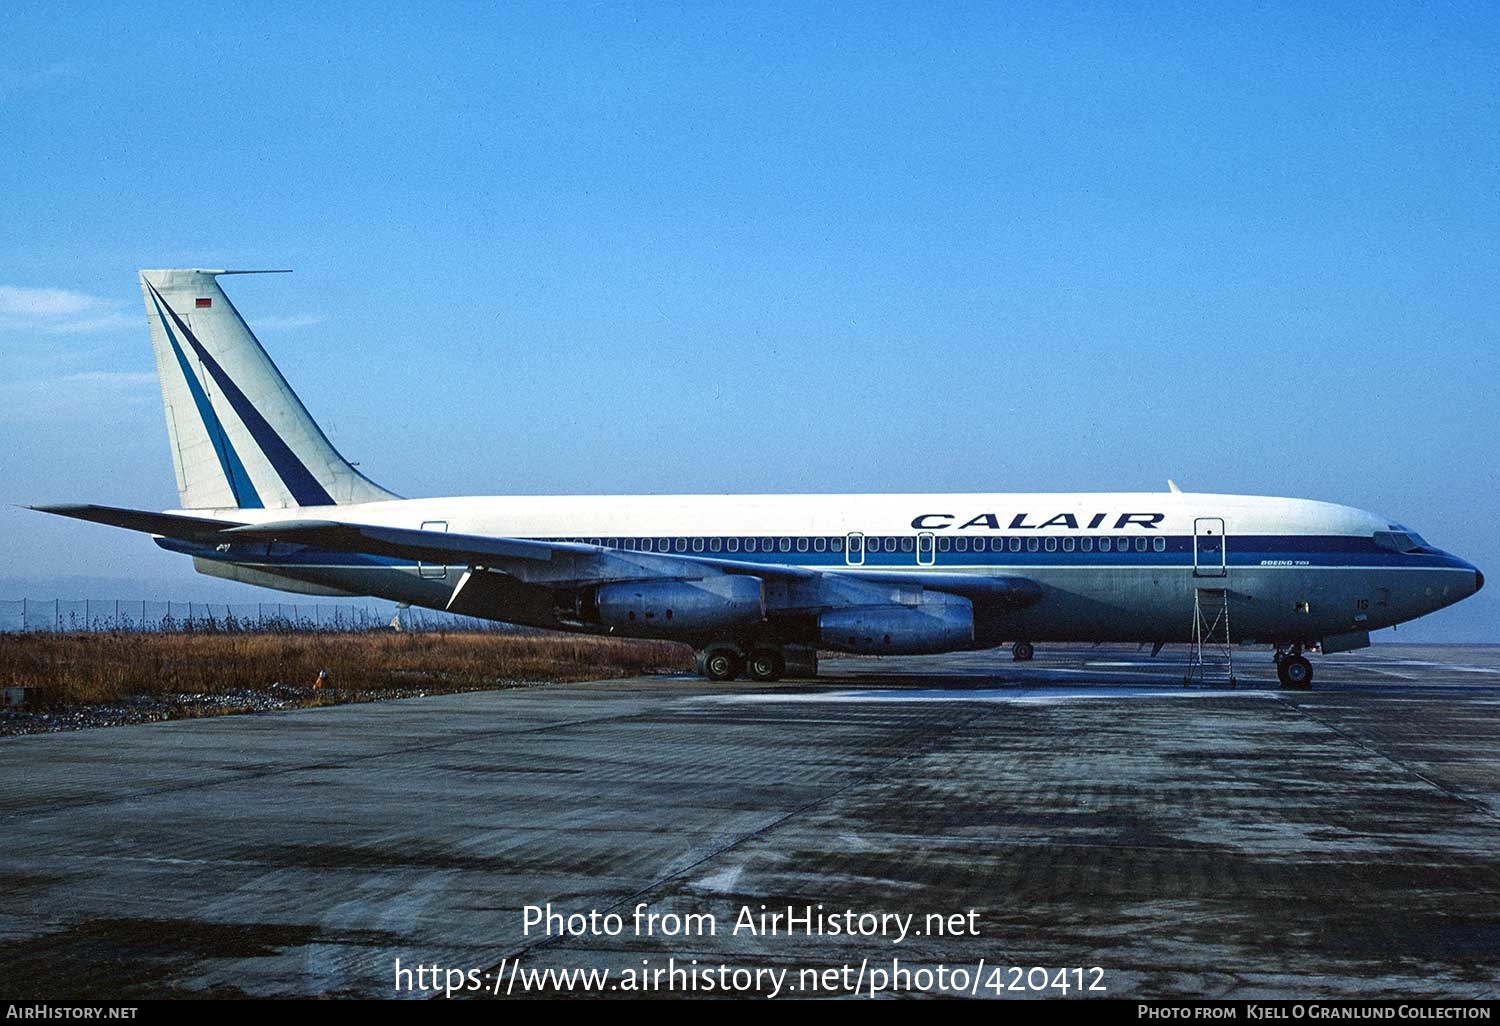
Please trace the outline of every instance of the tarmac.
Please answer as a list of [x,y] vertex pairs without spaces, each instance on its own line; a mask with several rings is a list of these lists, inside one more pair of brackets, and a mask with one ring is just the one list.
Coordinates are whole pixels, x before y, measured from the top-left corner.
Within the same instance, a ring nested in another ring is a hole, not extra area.
[[[180,996],[432,996],[434,982],[467,996],[550,993],[807,995],[920,991],[989,997],[1500,998],[1500,647],[1386,646],[1319,659],[1312,691],[1279,690],[1267,651],[1236,651],[1239,687],[1183,686],[1183,655],[1123,648],[1040,648],[1034,663],[1012,663],[1006,651],[901,659],[825,659],[822,680],[763,685],[655,677],[126,726],[0,740],[0,946],[7,999]],[[609,971],[608,978],[532,977],[547,969]]]

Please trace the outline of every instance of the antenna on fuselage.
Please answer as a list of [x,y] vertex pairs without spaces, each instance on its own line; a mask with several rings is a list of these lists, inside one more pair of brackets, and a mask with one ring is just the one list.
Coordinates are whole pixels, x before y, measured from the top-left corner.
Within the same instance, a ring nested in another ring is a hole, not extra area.
[[1167,484],[1168,484],[1169,492],[1173,494],[1181,494],[1181,490],[1177,484],[1172,479],[1168,479]]

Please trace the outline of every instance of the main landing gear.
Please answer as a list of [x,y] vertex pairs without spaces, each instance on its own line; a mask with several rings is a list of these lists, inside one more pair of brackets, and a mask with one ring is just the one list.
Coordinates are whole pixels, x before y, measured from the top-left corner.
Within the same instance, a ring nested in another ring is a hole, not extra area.
[[1302,645],[1293,645],[1289,651],[1277,646],[1274,656],[1277,668],[1277,674],[1283,688],[1299,690],[1310,689],[1313,676],[1313,669],[1310,661],[1302,656]]
[[809,647],[760,644],[744,647],[729,643],[716,643],[707,646],[697,653],[697,669],[700,674],[710,680],[724,682],[744,676],[755,682],[768,683],[787,677],[816,677],[817,669],[816,652]]
[[712,681],[732,681],[743,671],[743,660],[735,649],[727,647],[705,649],[699,652],[697,658],[698,670],[701,675]]
[[1034,648],[1031,642],[1023,641],[1018,641],[1013,644],[1012,649],[1013,661],[1019,662],[1030,661],[1034,658]]

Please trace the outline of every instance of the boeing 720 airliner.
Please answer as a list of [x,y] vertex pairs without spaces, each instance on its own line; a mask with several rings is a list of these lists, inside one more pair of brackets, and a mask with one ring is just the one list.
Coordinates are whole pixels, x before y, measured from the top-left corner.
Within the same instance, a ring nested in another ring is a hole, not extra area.
[[1225,641],[1273,644],[1282,685],[1307,688],[1313,675],[1305,650],[1342,651],[1369,645],[1369,631],[1414,619],[1470,596],[1484,585],[1480,571],[1388,518],[1346,506],[1298,499],[1187,493],[800,495],[401,498],[364,477],[333,448],[224,293],[217,280],[232,271],[148,270],[140,272],[181,507],[163,513],[93,505],[41,505],[41,510],[152,534],[161,547],[190,556],[201,573],[275,589],[322,595],[368,596],[532,627],[687,642],[697,648],[699,672],[713,680],[816,674],[816,651],[901,655],[1011,646],[1015,659],[1029,659],[1036,641],[1188,643],[1201,637],[1207,608]]

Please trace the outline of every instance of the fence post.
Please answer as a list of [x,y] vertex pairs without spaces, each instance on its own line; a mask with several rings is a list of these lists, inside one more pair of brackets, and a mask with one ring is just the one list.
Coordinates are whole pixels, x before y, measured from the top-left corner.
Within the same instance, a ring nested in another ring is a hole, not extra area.
[[23,596],[22,603],[22,610],[21,614],[22,624],[22,630],[24,631],[28,629],[27,616],[27,601]]

